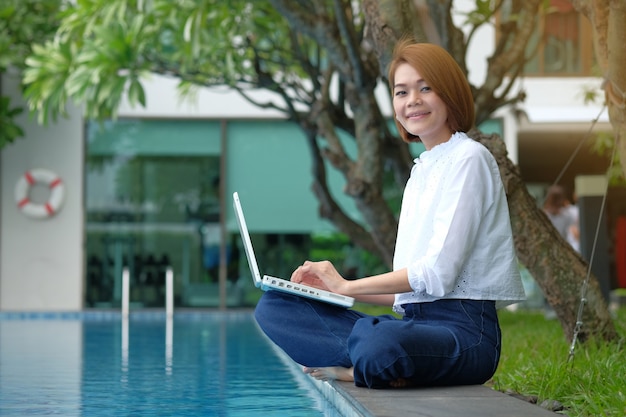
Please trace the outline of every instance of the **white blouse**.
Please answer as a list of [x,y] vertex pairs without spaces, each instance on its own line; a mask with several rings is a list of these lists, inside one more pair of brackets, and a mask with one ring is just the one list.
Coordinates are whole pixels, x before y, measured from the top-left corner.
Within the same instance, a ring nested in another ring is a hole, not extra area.
[[402,314],[404,304],[450,299],[494,300],[499,308],[525,299],[514,246],[506,197],[496,161],[486,147],[458,131],[449,140],[423,153],[416,159],[404,192],[399,222],[393,265],[394,271],[407,267],[410,286],[414,291],[395,295],[394,311]]

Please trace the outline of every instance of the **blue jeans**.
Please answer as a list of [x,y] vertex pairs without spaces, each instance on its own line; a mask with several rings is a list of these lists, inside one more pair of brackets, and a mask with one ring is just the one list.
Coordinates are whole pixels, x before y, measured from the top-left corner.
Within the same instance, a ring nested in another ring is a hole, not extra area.
[[363,313],[300,297],[269,290],[262,297],[255,310],[255,318],[266,335],[299,364],[310,367],[326,367],[331,366],[354,367],[355,385],[373,388],[386,388],[392,380],[405,379],[410,385],[421,386],[482,384],[492,377],[498,365],[501,345],[501,335],[494,302],[475,300],[443,300],[427,303],[410,304],[405,306],[405,315],[401,320],[391,315],[370,316]]

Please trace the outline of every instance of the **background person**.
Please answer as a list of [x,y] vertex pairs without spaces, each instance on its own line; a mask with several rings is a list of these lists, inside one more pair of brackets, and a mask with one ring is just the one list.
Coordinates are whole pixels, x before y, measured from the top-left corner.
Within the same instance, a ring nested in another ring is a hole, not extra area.
[[561,185],[553,185],[548,188],[542,209],[563,239],[569,242],[569,234],[572,233],[572,226],[577,226],[578,221],[578,217],[574,210],[569,207],[573,207],[567,198],[565,190]]

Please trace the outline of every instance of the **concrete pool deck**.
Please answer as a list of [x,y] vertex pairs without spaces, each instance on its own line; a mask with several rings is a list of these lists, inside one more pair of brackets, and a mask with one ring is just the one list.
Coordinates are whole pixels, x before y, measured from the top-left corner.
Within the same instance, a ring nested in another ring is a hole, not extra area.
[[291,370],[296,380],[307,381],[342,417],[396,417],[400,416],[421,417],[553,417],[562,415],[510,395],[495,390],[485,385],[478,385],[377,390],[357,387],[352,383],[336,381],[320,381],[302,372],[302,367],[293,361],[281,350],[268,339],[275,352]]
[[317,381],[311,378],[314,384],[322,394],[344,417],[385,417],[390,416],[437,417],[552,417],[559,415],[538,406],[482,385],[401,389],[377,390],[356,387],[351,383],[333,381],[327,382]]

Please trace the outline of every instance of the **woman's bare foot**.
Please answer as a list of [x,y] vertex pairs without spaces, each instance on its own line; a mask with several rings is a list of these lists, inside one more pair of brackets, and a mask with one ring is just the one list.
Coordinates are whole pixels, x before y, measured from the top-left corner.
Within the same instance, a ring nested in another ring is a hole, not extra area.
[[353,368],[335,367],[326,367],[318,368],[308,367],[304,367],[302,372],[306,373],[319,380],[327,381],[328,380],[337,380],[342,381],[353,382],[354,380]]

